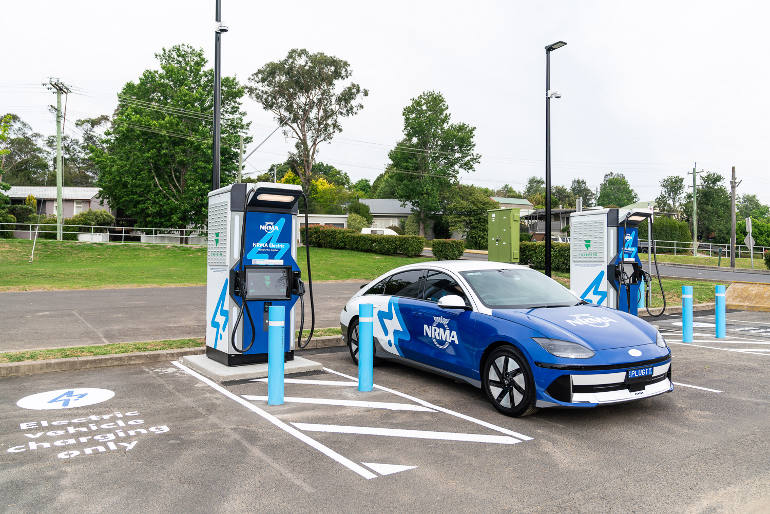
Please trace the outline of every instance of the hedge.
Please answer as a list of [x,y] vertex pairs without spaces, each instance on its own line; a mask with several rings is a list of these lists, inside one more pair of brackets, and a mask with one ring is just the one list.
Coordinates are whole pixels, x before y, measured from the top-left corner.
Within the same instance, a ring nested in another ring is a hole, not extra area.
[[[344,249],[388,255],[400,254],[411,257],[419,256],[425,245],[425,238],[417,236],[401,236],[362,234],[353,230],[322,226],[310,226],[309,231],[309,238],[310,246],[326,248]],[[305,230],[301,230],[301,237],[304,244],[305,241]]]
[[[533,268],[541,270],[545,269],[545,241],[541,242],[520,242],[520,264],[526,264]],[[569,272],[570,260],[570,247],[569,243],[562,243],[552,242],[551,260],[552,270],[560,272]]]
[[434,239],[432,242],[432,252],[437,260],[455,260],[460,258],[464,252],[464,243],[462,240],[442,239]]
[[770,269],[770,251],[765,251],[764,254],[764,261],[767,268]]
[[[0,225],[0,238],[13,238],[13,226],[4,225]],[[0,223],[15,223],[16,219],[14,215],[9,213],[5,211],[0,211]]]

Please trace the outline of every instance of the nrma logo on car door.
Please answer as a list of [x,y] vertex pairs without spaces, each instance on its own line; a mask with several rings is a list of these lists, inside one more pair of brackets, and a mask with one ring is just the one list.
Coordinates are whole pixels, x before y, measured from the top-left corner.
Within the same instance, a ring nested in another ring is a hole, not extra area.
[[424,335],[430,338],[435,346],[440,349],[445,349],[451,344],[458,345],[458,338],[456,330],[452,330],[449,325],[450,319],[440,316],[433,316],[433,325],[423,324],[423,331]]

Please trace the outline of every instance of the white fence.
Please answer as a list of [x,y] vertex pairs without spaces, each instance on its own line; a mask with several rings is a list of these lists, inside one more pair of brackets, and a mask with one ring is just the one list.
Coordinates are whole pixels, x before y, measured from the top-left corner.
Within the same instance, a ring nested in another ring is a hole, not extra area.
[[[116,242],[127,243],[134,242],[152,244],[166,244],[207,245],[207,231],[203,229],[178,229],[143,227],[120,227],[112,226],[108,227],[84,225],[63,225],[63,236],[65,240],[75,240],[83,242]],[[0,232],[12,232],[15,238],[24,239],[34,239],[36,232],[39,239],[55,239],[57,231],[56,224],[34,224],[0,223]]]
[[[671,253],[675,255],[692,255],[693,246],[692,242],[667,241],[653,240],[653,247],[660,253]],[[700,242],[698,245],[698,255],[719,256],[730,258],[730,245]],[[735,254],[736,258],[748,258],[752,255],[747,245],[737,244]],[[765,251],[770,251],[770,247],[760,246],[753,246],[754,257],[762,259]],[[646,240],[640,238],[639,245],[639,251],[646,251],[648,245]]]

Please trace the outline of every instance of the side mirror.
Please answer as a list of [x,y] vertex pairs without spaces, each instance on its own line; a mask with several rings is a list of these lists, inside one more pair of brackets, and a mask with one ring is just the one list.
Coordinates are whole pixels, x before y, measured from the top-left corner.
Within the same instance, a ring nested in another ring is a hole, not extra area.
[[465,302],[461,296],[455,295],[448,295],[439,299],[437,305],[442,308],[451,309],[457,309],[470,310],[470,308]]

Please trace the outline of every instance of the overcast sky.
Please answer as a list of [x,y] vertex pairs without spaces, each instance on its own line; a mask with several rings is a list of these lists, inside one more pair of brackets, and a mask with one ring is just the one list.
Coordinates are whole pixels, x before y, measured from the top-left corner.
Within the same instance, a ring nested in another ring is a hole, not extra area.
[[[435,1],[344,2],[339,0],[275,2],[223,0],[223,20],[231,31],[223,35],[223,73],[245,79],[265,62],[282,59],[290,48],[307,48],[349,60],[356,81],[371,91],[361,112],[344,123],[344,132],[320,152],[319,159],[346,171],[352,179],[377,177],[387,161],[387,152],[401,136],[403,107],[424,90],[440,90],[447,99],[453,119],[477,126],[476,142],[483,159],[475,172],[463,175],[462,181],[495,188],[508,183],[521,190],[528,176],[544,174],[544,45],[562,39],[569,44],[552,55],[552,86],[564,96],[552,102],[553,183],[568,185],[574,177],[585,178],[594,189],[607,171],[623,171],[643,201],[657,196],[659,180],[668,175],[685,175],[694,166],[728,176],[734,164],[742,182],[738,193],[755,193],[770,204],[770,70],[766,37],[770,8],[768,2],[708,1],[619,2],[615,1]],[[121,86],[155,64],[154,52],[180,42],[204,48],[213,63],[214,0],[50,1],[4,2],[0,26],[3,42],[0,82],[0,112],[16,112],[42,134],[55,133],[54,117],[45,108],[55,98],[37,83],[55,75],[85,93],[69,96],[69,120],[113,112]],[[293,144],[278,133],[248,160],[250,172],[283,160]],[[273,118],[249,98],[245,103],[256,142],[275,128]]]

